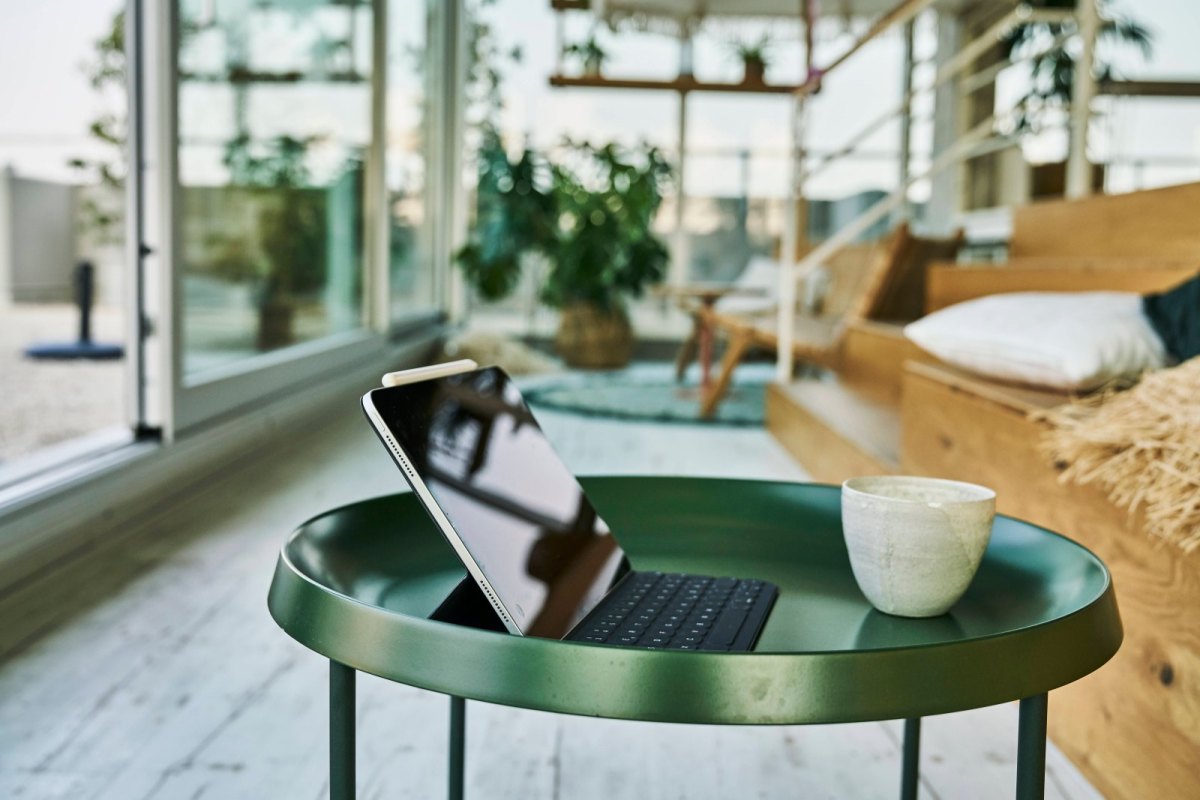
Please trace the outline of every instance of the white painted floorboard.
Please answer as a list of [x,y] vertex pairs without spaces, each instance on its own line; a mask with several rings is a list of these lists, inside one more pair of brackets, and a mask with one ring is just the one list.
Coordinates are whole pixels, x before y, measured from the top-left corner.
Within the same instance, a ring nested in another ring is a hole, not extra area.
[[[277,549],[293,526],[328,507],[400,489],[402,480],[355,410],[300,437],[290,449],[233,466],[222,478],[194,486],[186,501],[163,506],[128,535],[0,600],[0,798],[18,800],[225,800],[243,798],[320,798],[326,795],[327,662],[284,636],[266,613],[265,598]],[[468,795],[472,800],[628,798],[892,798],[899,784],[899,723],[773,728],[715,728],[573,718],[471,703],[468,707]],[[764,431],[622,423],[539,412],[546,430],[576,473],[691,474],[802,480],[804,475]],[[359,682],[359,785],[362,798],[433,798],[444,795],[448,701],[441,696],[361,675]],[[1014,777],[1017,710],[1011,705],[927,719],[921,771],[924,798],[1010,798]],[[1048,797],[1079,800],[1098,796],[1054,747],[1050,747]]]

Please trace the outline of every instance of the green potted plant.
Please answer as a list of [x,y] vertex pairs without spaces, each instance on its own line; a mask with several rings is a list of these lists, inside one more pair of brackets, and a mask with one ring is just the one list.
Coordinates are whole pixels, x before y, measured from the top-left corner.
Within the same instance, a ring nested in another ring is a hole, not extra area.
[[548,165],[531,149],[525,148],[515,161],[510,159],[496,131],[485,126],[479,153],[476,216],[469,241],[454,256],[466,279],[482,300],[500,301],[515,289],[529,257],[536,254],[549,255],[556,245],[558,211]]
[[751,42],[738,42],[734,44],[734,52],[741,59],[743,66],[743,83],[749,85],[763,85],[765,81],[765,74],[768,64],[767,54],[771,43],[769,36],[765,35],[758,40]]
[[327,237],[324,193],[311,186],[306,157],[311,140],[282,136],[268,142],[261,155],[253,152],[249,136],[241,135],[227,143],[225,159],[233,184],[250,190],[259,197],[259,243],[264,254],[263,271],[257,278],[258,329],[256,339],[257,349],[265,351],[289,345],[295,341],[294,320],[298,302],[322,288],[325,282]]
[[641,158],[612,144],[597,148],[585,143],[571,147],[582,163],[581,175],[561,165],[554,168],[555,193],[560,211],[560,223],[551,269],[541,293],[543,302],[562,311],[555,347],[570,365],[594,368],[614,368],[626,365],[633,355],[633,333],[626,307],[627,298],[639,296],[648,285],[662,281],[670,255],[664,243],[653,232],[652,227],[671,169],[657,148],[647,148]]
[[600,46],[594,34],[584,41],[573,43],[563,48],[563,56],[578,58],[581,64],[584,76],[593,78],[601,76],[601,68],[608,55],[606,51]]
[[493,132],[486,134],[481,154],[476,223],[469,241],[455,256],[468,282],[483,300],[499,300],[513,292],[531,256],[542,256],[549,266],[539,297],[547,305],[562,311],[555,346],[570,365],[606,369],[625,365],[632,356],[633,336],[625,303],[664,277],[669,252],[651,228],[672,170],[655,147],[634,153],[611,145],[568,144],[568,162],[551,164],[527,148],[512,161]]

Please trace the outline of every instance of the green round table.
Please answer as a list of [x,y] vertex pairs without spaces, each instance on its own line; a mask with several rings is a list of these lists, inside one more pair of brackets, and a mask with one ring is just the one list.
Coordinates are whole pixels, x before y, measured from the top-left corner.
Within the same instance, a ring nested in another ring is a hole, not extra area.
[[978,573],[963,599],[945,616],[921,620],[892,617],[873,610],[854,583],[841,530],[839,487],[809,484],[667,477],[599,477],[581,480],[589,497],[616,532],[636,569],[761,578],[777,583],[781,592],[753,653],[653,650],[523,637],[429,618],[465,574],[456,557],[411,493],[389,496],[345,506],[305,522],[286,542],[279,557],[267,602],[273,618],[292,637],[330,660],[331,797],[346,800],[354,796],[354,675],[358,670],[451,696],[450,797],[462,798],[465,698],[568,714],[653,721],[724,724],[800,724],[905,719],[901,797],[916,798],[920,717],[1020,700],[1016,797],[1043,797],[1047,692],[1095,671],[1118,651],[1122,630],[1110,574],[1096,555],[1061,535],[1000,515]]

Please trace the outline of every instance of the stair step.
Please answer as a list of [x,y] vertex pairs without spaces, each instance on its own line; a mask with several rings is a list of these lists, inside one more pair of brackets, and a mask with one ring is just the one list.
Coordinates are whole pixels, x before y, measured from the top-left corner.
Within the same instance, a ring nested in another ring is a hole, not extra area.
[[878,393],[874,387],[858,387],[832,374],[798,381],[788,385],[773,384],[767,389],[766,420],[768,430],[816,480],[838,482],[858,475],[895,473],[899,471],[900,431],[900,414],[898,405]]

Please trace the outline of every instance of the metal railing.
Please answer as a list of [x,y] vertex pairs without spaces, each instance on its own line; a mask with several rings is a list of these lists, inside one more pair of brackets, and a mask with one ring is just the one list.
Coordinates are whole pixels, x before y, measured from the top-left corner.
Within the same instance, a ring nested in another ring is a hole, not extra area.
[[789,198],[780,275],[777,338],[776,380],[790,382],[794,371],[793,334],[799,281],[892,212],[904,205],[911,186],[972,158],[1010,146],[1017,139],[1014,134],[998,134],[995,129],[998,116],[994,113],[968,130],[931,160],[927,168],[916,174],[906,172],[897,187],[800,259],[796,258],[798,238],[798,207],[807,181],[831,165],[851,156],[869,137],[891,121],[909,115],[915,96],[931,92],[951,81],[959,80],[959,93],[970,93],[994,82],[1003,69],[1043,56],[1063,44],[1071,33],[1062,31],[1044,46],[1026,53],[1019,58],[989,66],[962,78],[969,68],[1004,36],[1019,25],[1041,22],[1060,23],[1074,18],[1073,12],[1017,6],[979,34],[939,67],[930,84],[919,88],[909,87],[899,104],[871,121],[847,141],[845,145],[807,168],[803,142],[807,99],[818,90],[826,77],[873,39],[896,26],[906,24],[932,4],[929,0],[906,0],[882,16],[848,50],[823,69],[811,69],[807,82],[797,91],[793,120],[793,189]]

